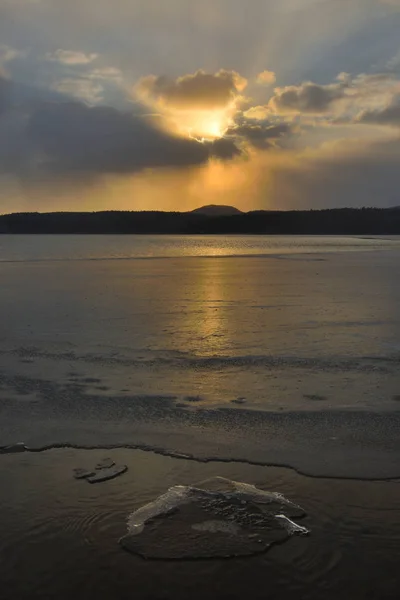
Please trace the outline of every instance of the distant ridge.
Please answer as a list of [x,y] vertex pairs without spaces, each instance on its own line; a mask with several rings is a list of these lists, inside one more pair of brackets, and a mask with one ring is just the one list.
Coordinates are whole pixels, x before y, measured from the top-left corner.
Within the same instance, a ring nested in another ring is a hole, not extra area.
[[209,216],[224,216],[239,215],[244,213],[235,207],[226,205],[216,205],[212,204],[210,205],[206,205],[193,210],[194,211],[190,211],[195,214],[199,214]]

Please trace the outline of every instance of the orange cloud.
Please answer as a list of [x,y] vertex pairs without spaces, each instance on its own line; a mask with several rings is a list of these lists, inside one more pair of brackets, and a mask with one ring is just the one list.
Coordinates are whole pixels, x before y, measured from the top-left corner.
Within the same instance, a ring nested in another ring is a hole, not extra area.
[[259,106],[252,107],[243,113],[244,117],[251,120],[263,120],[267,119],[271,116],[271,112],[270,108],[266,105],[257,105]]
[[164,118],[162,125],[170,132],[187,137],[193,137],[211,139],[216,139],[223,136],[225,132],[233,123],[233,118],[242,99],[241,93],[247,86],[247,80],[235,71],[228,71],[223,69],[214,74],[207,73],[202,70],[174,79],[152,75],[142,78],[135,87],[134,91],[138,99],[146,105],[159,112]]
[[276,81],[276,77],[275,72],[267,70],[262,71],[264,72],[259,73],[256,79],[257,84],[262,85],[273,85]]
[[234,71],[221,70],[214,74],[205,73],[202,69],[195,73],[172,79],[166,77],[150,75],[141,79],[138,83],[135,90],[139,98],[147,103],[160,108],[179,110],[219,110],[224,108],[234,100],[247,86],[247,80]]

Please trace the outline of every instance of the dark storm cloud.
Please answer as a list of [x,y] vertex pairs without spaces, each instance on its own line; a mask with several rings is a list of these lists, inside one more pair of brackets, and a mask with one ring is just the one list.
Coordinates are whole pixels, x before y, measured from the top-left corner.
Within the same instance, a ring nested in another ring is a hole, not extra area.
[[87,174],[128,173],[150,168],[171,167],[184,167],[206,163],[212,156],[227,160],[239,153],[233,141],[226,140],[202,144],[195,140],[173,136],[160,128],[160,119],[143,114],[143,109],[136,108],[136,113],[124,112],[108,107],[90,107],[78,101],[54,102],[39,100],[9,109],[8,96],[9,82],[0,78],[0,103],[3,113],[0,130],[0,172],[13,172],[20,175],[59,175],[66,174],[83,177]]
[[221,70],[215,74],[210,74],[200,70],[193,74],[189,74],[174,80],[163,76],[148,76],[141,79],[136,87],[136,91],[139,97],[153,104],[177,110],[216,110],[225,108],[247,85],[247,81],[234,71]]
[[208,148],[211,155],[213,157],[225,160],[228,160],[240,155],[242,153],[237,144],[237,139],[221,138],[213,141],[205,142],[205,144]]
[[31,117],[27,130],[27,135],[44,153],[48,158],[51,170],[68,170],[98,172],[129,172],[151,167],[180,166],[198,164],[206,161],[208,157],[207,149],[194,141],[174,138],[154,127],[151,122],[144,117],[120,112],[112,108],[104,107],[90,108],[81,103],[47,104],[35,111]]
[[312,113],[323,113],[328,111],[334,102],[344,97],[347,84],[344,80],[339,82],[326,85],[320,85],[310,82],[305,82],[298,86],[289,86],[275,89],[275,94],[269,102],[269,106],[275,111],[279,113],[289,113],[293,112]]
[[291,126],[287,123],[270,124],[269,122],[257,124],[257,125],[244,121],[244,122],[228,130],[227,134],[236,137],[244,139],[254,147],[260,149],[266,149],[276,145],[276,141],[283,136],[288,135],[291,131]]

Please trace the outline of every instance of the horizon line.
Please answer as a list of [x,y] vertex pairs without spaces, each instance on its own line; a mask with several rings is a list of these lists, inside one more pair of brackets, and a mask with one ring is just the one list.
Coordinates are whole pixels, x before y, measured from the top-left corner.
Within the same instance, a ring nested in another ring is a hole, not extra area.
[[[351,211],[374,210],[384,211],[387,210],[400,210],[400,205],[388,207],[371,206],[353,207],[336,207],[314,208],[271,209],[254,209],[247,211],[243,211],[233,206],[228,207],[240,212],[237,214],[218,214],[196,213],[200,216],[224,218],[251,214],[256,212],[275,213],[308,212],[344,211],[345,210]],[[197,208],[186,211],[174,210],[159,210],[155,209],[149,210],[110,209],[78,211],[70,210],[38,211],[22,211],[7,213],[0,213],[0,218],[9,216],[26,215],[73,214],[79,215],[113,213],[136,213],[140,214],[145,213],[180,214],[191,214],[207,207],[202,206]],[[218,207],[228,205],[212,205]]]

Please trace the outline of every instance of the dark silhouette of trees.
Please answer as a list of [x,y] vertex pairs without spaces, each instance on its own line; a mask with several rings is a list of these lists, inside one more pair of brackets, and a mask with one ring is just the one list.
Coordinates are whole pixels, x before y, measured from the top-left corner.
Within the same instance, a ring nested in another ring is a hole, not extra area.
[[131,212],[113,211],[86,213],[65,212],[53,213],[17,213],[0,216],[0,233],[60,234],[263,234],[378,235],[400,235],[400,208],[384,209],[373,208],[351,209],[347,208],[303,211],[255,211],[247,213],[228,215],[206,215],[193,212],[188,213],[166,212]]

